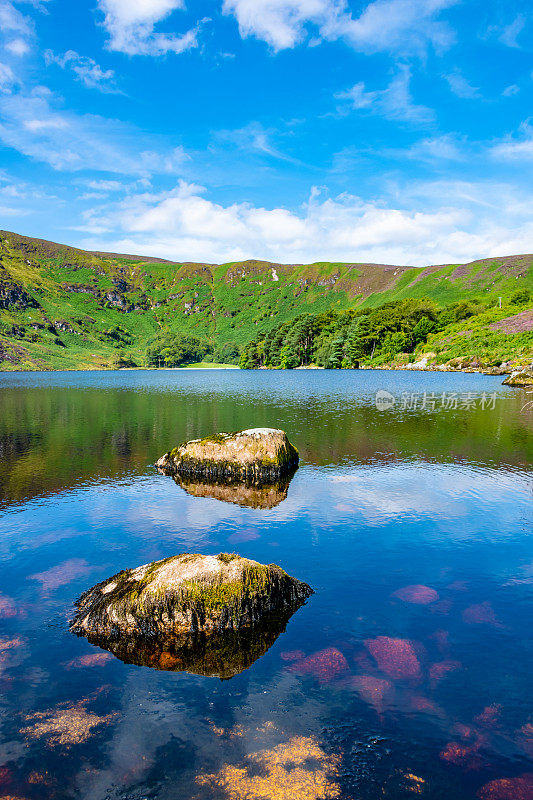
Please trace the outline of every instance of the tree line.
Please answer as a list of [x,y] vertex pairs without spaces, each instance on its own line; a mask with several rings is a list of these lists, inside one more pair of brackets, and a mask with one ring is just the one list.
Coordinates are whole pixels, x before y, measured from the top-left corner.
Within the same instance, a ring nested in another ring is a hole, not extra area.
[[210,340],[190,335],[176,334],[168,330],[153,339],[148,343],[146,354],[146,361],[148,366],[159,367],[178,367],[203,361],[230,364],[235,364],[239,361],[240,352],[238,346],[230,343],[213,345]]
[[329,369],[356,368],[361,361],[373,358],[384,362],[402,353],[413,354],[418,345],[424,343],[430,334],[441,330],[450,324],[480,313],[485,307],[473,301],[455,303],[440,309],[431,299],[407,299],[387,303],[377,308],[300,315],[291,321],[279,324],[266,333],[260,334],[244,348],[240,360],[240,368],[249,369],[264,367],[289,369],[312,364]]

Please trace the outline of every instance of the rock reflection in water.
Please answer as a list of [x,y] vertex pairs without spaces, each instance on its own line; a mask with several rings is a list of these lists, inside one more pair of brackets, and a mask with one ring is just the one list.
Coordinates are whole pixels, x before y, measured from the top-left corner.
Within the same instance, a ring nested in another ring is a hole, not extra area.
[[107,650],[125,663],[145,666],[164,671],[184,672],[227,680],[246,670],[256,661],[266,653],[285,629],[290,618],[300,606],[301,602],[285,613],[268,615],[254,628],[223,633],[205,634],[189,634],[172,637],[125,637],[107,639],[103,637],[87,637],[91,643]]
[[274,483],[254,482],[250,481],[202,482],[177,475],[173,476],[174,482],[189,494],[195,497],[213,498],[224,502],[236,504],[240,506],[258,509],[270,509],[275,507],[286,499],[290,482],[294,474],[293,473]]

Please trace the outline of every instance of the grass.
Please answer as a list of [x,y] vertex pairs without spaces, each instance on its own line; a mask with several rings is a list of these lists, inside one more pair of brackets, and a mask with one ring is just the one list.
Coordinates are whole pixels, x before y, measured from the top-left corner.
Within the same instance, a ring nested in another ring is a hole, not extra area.
[[[531,256],[486,259],[466,266],[448,265],[424,273],[420,269],[401,267],[386,269],[376,265],[323,262],[305,265],[273,265],[267,262],[251,261],[219,265],[167,263],[96,256],[90,253],[0,231],[0,280],[22,288],[40,304],[38,308],[0,308],[0,369],[115,369],[122,359],[144,367],[147,342],[164,330],[210,339],[214,347],[225,344],[244,345],[279,322],[290,320],[300,314],[373,306],[408,297],[431,297],[441,305],[473,298],[492,303],[502,296],[504,304],[517,288],[533,288],[533,268]],[[125,331],[126,342],[113,341],[105,333],[117,325]],[[232,365],[203,362],[186,368],[227,368]],[[496,347],[505,352],[504,339]],[[274,267],[279,280],[272,279]]]

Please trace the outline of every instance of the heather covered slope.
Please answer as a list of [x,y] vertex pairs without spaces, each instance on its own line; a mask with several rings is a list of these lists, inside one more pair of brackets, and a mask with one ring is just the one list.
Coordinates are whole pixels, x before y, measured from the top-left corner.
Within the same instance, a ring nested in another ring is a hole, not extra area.
[[[236,361],[245,344],[276,325],[305,313],[318,314],[325,311],[378,306],[397,299],[430,297],[440,306],[475,298],[489,304],[502,296],[504,305],[518,288],[533,288],[533,255],[492,258],[461,265],[432,266],[423,269],[388,265],[323,263],[282,265],[254,260],[224,265],[177,263],[138,256],[86,252],[73,248],[4,231],[0,233],[0,368],[5,369],[87,369],[146,364],[146,348],[150,340],[167,331],[195,336],[210,343],[213,353],[208,357],[220,361]],[[502,336],[513,336],[500,330]]]

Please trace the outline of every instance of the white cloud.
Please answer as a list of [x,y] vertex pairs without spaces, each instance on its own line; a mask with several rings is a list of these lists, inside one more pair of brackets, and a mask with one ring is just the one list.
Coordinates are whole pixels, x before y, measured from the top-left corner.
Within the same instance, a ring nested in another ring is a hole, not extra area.
[[460,160],[465,157],[454,135],[448,134],[437,137],[426,138],[417,142],[410,147],[407,151],[403,151],[404,155],[417,160],[426,161],[440,161],[440,160],[453,161]]
[[[260,258],[288,263],[330,260],[422,265],[433,263],[460,263],[477,257],[529,251],[533,229],[533,203],[529,196],[519,197],[515,188],[503,185],[442,182],[418,185],[405,192],[401,203],[381,205],[350,195],[324,198],[318,190],[313,191],[307,203],[295,212],[282,207],[260,208],[247,203],[219,204],[207,198],[202,187],[182,182],[171,192],[132,195],[117,203],[104,205],[86,212],[84,230],[93,236],[81,244],[92,249],[105,249],[117,252],[138,252],[178,260],[193,260],[219,263],[246,258]],[[496,198],[492,204],[486,200],[487,196]]]
[[16,56],[21,57],[25,55],[29,52],[30,48],[28,44],[23,38],[17,38],[10,41],[5,44],[5,49],[9,52]]
[[409,52],[424,53],[430,44],[439,51],[450,45],[454,39],[453,33],[447,24],[435,19],[439,13],[454,4],[457,0],[375,0],[356,18],[348,11],[345,0],[224,0],[223,11],[236,17],[242,37],[253,36],[266,42],[276,51],[293,47],[304,40],[312,30],[314,35],[309,43],[315,45],[322,39],[344,39],[354,48],[363,52],[375,52],[391,50],[402,53]]
[[241,153],[245,150],[266,155],[279,160],[301,165],[302,162],[284,153],[272,144],[271,139],[276,132],[271,129],[266,129],[257,122],[253,122],[240,129],[230,130],[220,130],[215,133],[215,138],[218,142],[229,143],[236,146]]
[[90,114],[80,115],[67,111],[58,111],[53,107],[54,95],[45,87],[38,87],[29,94],[17,93],[0,96],[0,142],[31,158],[48,164],[57,170],[77,171],[82,170],[127,174],[146,177],[154,173],[178,175],[187,157],[181,146],[169,150],[167,141],[160,138],[143,134],[133,127],[122,122]]
[[32,35],[32,28],[28,19],[8,0],[0,0],[0,30],[4,33],[16,33],[28,35]]
[[449,25],[435,18],[440,12],[455,4],[458,0],[377,0],[369,4],[359,18],[354,19],[345,14],[330,21],[324,28],[323,33],[328,38],[344,37],[353,47],[364,52],[375,52],[389,50],[401,53],[414,52],[422,55],[430,44],[438,53],[449,47],[456,39]]
[[0,62],[0,93],[10,93],[16,84],[16,79],[12,70],[9,66]]
[[1,45],[7,53],[19,57],[24,56],[30,49],[27,39],[33,38],[34,33],[32,20],[25,16],[17,9],[13,3],[8,0],[0,0],[0,30],[2,39]]
[[464,76],[457,71],[452,72],[452,73],[444,75],[445,80],[448,82],[450,89],[456,96],[466,99],[475,99],[481,97],[479,89],[470,84]]
[[98,192],[113,192],[120,191],[124,188],[122,184],[118,181],[108,180],[92,180],[87,182],[87,186],[92,189]]
[[79,55],[76,51],[70,50],[66,52],[63,56],[56,55],[50,50],[46,50],[44,54],[46,65],[55,64],[64,69],[69,69],[73,71],[77,78],[89,88],[95,88],[105,93],[115,93],[118,91],[115,84],[115,74],[113,70],[104,70],[91,58]]
[[224,0],[223,7],[224,13],[234,15],[238,21],[240,33],[243,37],[252,36],[266,41],[275,51],[293,47],[306,36],[306,23],[324,24],[328,18],[339,13],[343,4],[334,0]]
[[157,56],[169,52],[180,53],[197,46],[197,28],[193,29],[181,34],[155,32],[154,28],[157,24],[175,11],[184,8],[184,0],[98,0],[98,6],[104,14],[104,25],[110,36],[108,48],[131,55],[148,55]]
[[363,82],[356,83],[349,91],[337,93],[336,98],[340,100],[346,101],[346,105],[340,107],[339,110],[346,110],[347,107],[382,116],[388,119],[411,122],[426,123],[434,119],[434,111],[424,106],[416,105],[411,97],[410,86],[411,73],[409,68],[404,65],[400,69],[387,88],[381,90],[367,91]]
[[508,86],[503,90],[502,95],[506,97],[514,96],[520,92],[520,88],[517,84],[513,84]]
[[500,159],[518,161],[528,161],[533,160],[533,128],[527,121],[520,126],[518,137],[507,137],[503,140],[494,144],[490,152],[493,157]]
[[516,48],[520,46],[517,41],[517,38],[524,28],[526,23],[526,19],[525,15],[521,14],[516,17],[514,21],[507,26],[503,28],[499,36],[499,41],[509,47]]

